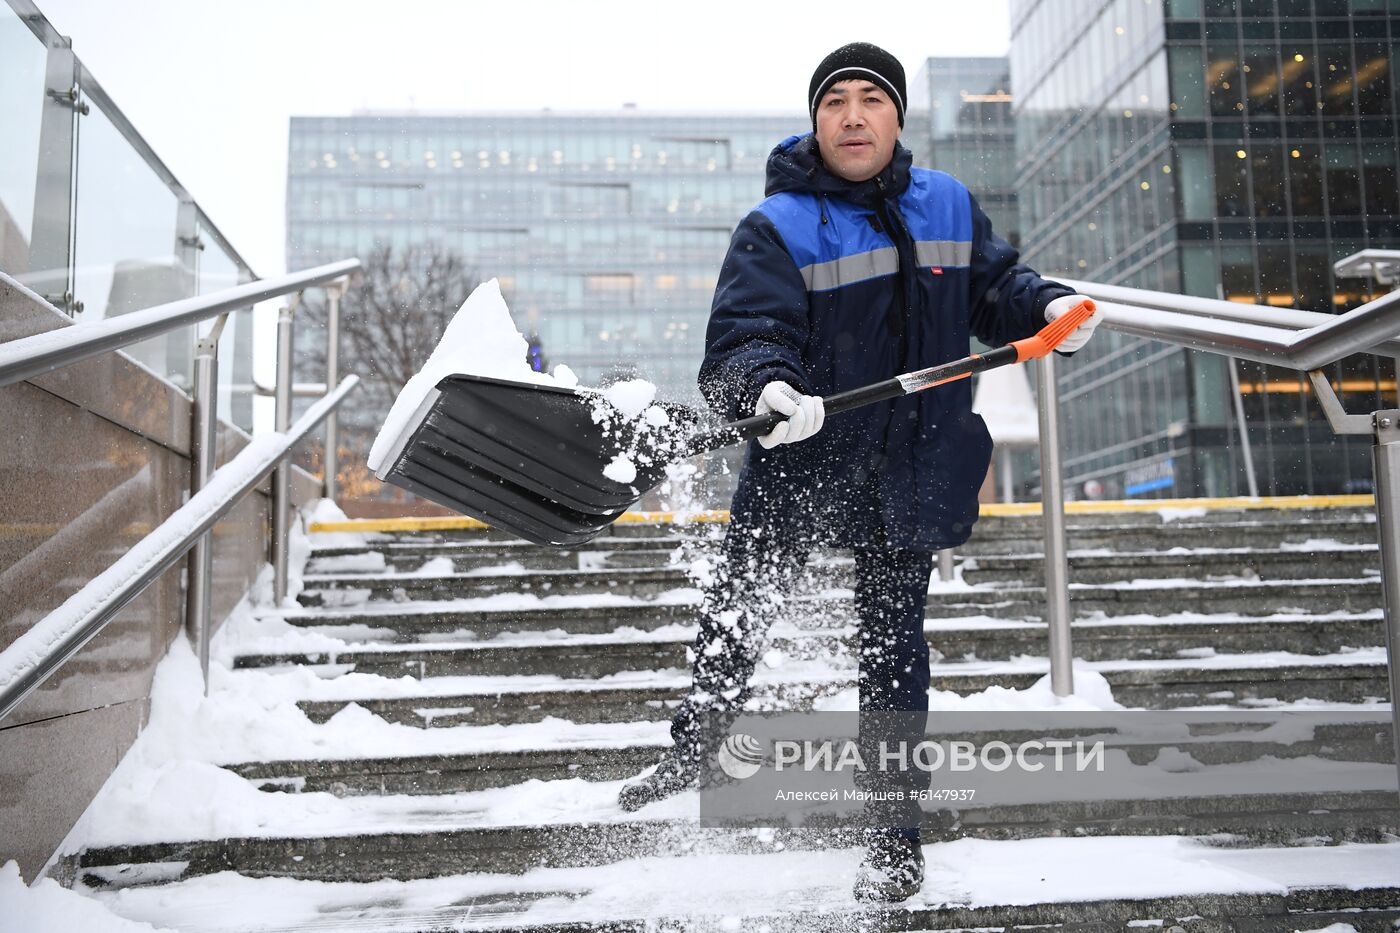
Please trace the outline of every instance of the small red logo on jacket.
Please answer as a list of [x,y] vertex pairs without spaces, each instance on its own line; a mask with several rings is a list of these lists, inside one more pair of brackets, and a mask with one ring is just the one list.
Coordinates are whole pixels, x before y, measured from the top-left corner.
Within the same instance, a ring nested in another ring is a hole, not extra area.
[[930,271],[935,275],[942,275],[944,270],[940,267],[930,267]]

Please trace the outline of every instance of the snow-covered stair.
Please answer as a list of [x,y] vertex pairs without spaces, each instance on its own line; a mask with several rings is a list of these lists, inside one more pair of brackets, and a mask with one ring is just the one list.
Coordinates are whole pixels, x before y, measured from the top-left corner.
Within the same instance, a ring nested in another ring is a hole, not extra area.
[[[1290,756],[1360,760],[1343,788],[1320,795],[1302,779],[1294,790],[1239,795],[1196,784],[1190,799],[1147,791],[1118,799],[1043,798],[927,814],[928,879],[921,896],[890,910],[857,910],[848,889],[859,853],[849,832],[699,829],[693,793],[626,814],[615,806],[617,788],[669,744],[666,721],[688,683],[687,652],[699,590],[688,574],[714,547],[713,533],[628,525],[575,551],[552,551],[482,533],[389,536],[313,549],[298,606],[250,611],[224,634],[208,701],[192,695],[188,663],[159,683],[148,751],[119,770],[60,869],[119,914],[185,930],[948,929],[1077,924],[1110,930],[1160,922],[1185,929],[1321,929],[1335,922],[1380,931],[1400,922],[1400,819],[1388,730],[1362,714],[1389,709],[1374,523],[1365,510],[1104,515],[1071,520],[1076,679],[1085,702],[1155,709],[1305,708],[1328,712],[1329,724],[1305,743],[1194,740],[1194,761],[1286,768]],[[934,655],[934,708],[1048,704],[1038,521],[992,518],[959,554],[958,580],[931,582],[925,631]],[[764,709],[855,708],[849,556],[821,554],[777,627],[757,676],[757,706]],[[1179,742],[1133,746],[1137,757],[1180,754]]]

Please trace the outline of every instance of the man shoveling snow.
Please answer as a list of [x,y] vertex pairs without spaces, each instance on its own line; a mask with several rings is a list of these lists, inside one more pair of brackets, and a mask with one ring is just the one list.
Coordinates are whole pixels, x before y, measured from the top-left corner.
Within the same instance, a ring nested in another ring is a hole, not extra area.
[[[1029,336],[1082,301],[1067,287],[1041,278],[998,236],[966,188],[947,174],[913,167],[911,154],[896,141],[905,115],[905,76],[898,60],[875,46],[858,42],[835,51],[816,68],[808,92],[814,132],[781,141],[768,160],[767,198],[738,225],[717,283],[699,384],[709,403],[728,420],[775,411],[788,418],[748,448],[721,560],[702,606],[694,649],[693,686],[672,720],[673,745],[651,772],[621,789],[620,805],[629,811],[696,786],[727,732],[714,722],[734,719],[746,701],[759,646],[781,600],[817,544],[854,549],[862,712],[927,711],[930,674],[923,612],[934,551],[963,544],[978,516],[977,493],[989,466],[992,443],[982,419],[973,413],[968,381],[859,408],[826,425],[822,398],[872,381],[967,355],[970,335],[997,347]],[[890,827],[873,831],[854,893],[862,899],[899,900],[918,892],[923,876],[918,807],[914,804]],[[1059,345],[1066,352],[1082,347],[1098,322],[1095,314]]]

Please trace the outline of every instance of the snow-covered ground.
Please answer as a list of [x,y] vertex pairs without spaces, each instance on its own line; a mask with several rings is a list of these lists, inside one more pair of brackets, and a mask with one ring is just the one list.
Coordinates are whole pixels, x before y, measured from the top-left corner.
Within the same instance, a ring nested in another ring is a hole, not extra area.
[[[583,695],[603,687],[685,687],[688,670],[632,671],[586,679],[546,675],[451,676],[420,679],[348,672],[334,657],[349,651],[422,651],[424,643],[385,644],[376,620],[411,613],[696,604],[701,589],[685,586],[649,599],[619,594],[504,594],[468,599],[379,602],[355,607],[356,623],[307,629],[289,623],[346,617],[345,608],[305,609],[293,602],[270,606],[267,573],[213,641],[208,698],[191,649],[178,637],[156,672],[149,723],[62,848],[66,853],[95,846],[278,835],[325,837],[367,832],[413,832],[632,821],[694,822],[699,795],[682,794],[630,815],[616,807],[618,781],[552,780],[457,793],[349,796],[269,793],[221,766],[252,761],[340,760],[537,750],[661,748],[670,743],[667,722],[589,723],[553,717],[521,724],[421,728],[388,722],[355,701],[443,698],[446,707],[507,693],[571,690]],[[0,932],[85,929],[125,931],[298,929],[353,907],[360,924],[377,930],[452,929],[469,917],[474,927],[686,915],[711,919],[720,929],[745,929],[743,917],[786,913],[795,929],[806,912],[852,910],[849,885],[859,850],[784,851],[775,843],[764,853],[633,858],[598,867],[537,869],[521,875],[472,874],[425,880],[331,883],[219,873],[170,884],[79,894],[46,881],[25,888],[13,863],[0,870]],[[925,847],[929,881],[911,905],[996,905],[1217,893],[1276,894],[1298,885],[1381,886],[1400,879],[1400,844],[1286,848],[1219,848],[1188,837],[936,841]],[[1128,670],[1385,663],[1382,648],[1366,647],[1320,656],[1279,651],[1229,655],[1205,648],[1174,659],[1075,661],[1075,694],[1056,698],[1045,675],[1025,690],[994,686],[970,695],[930,690],[932,711],[1120,710],[1105,674]],[[588,636],[548,630],[436,633],[432,648],[459,649],[690,641],[695,625],[679,622],[652,629],[626,628]],[[803,660],[770,649],[754,679],[758,687],[817,685],[819,710],[856,710],[851,658]],[[1252,775],[1278,776],[1276,758],[1201,769],[1185,750],[1146,764],[1137,792],[1227,792]],[[317,544],[365,550],[316,562],[316,573],[384,573],[388,566],[376,540],[342,533]],[[1312,774],[1330,789],[1390,789],[1395,775],[1389,764],[1342,764]],[[936,673],[1019,674],[1046,670],[1045,658],[1024,656],[1002,661],[941,660]],[[1136,624],[1223,625],[1238,615],[1180,614],[1077,620],[1081,628]],[[330,665],[233,669],[240,654],[329,654]],[[450,557],[434,557],[403,576],[507,576],[524,572],[518,562],[454,574]],[[1036,800],[1112,800],[1113,790],[1081,783],[1036,789]],[[975,617],[929,621],[927,629],[1044,629],[1036,623]],[[293,539],[292,595],[316,580],[305,572],[311,545],[300,529]],[[297,704],[306,701],[350,701],[326,722],[312,722]],[[1343,712],[1387,707],[1304,700],[1276,706]],[[929,592],[974,590],[960,579],[939,581],[935,573]],[[341,517],[328,502],[312,513],[318,521]],[[773,634],[799,640],[804,633],[780,622]],[[1272,619],[1281,626],[1307,617],[1281,612]],[[1153,587],[1195,585],[1196,581],[1147,581]],[[1380,618],[1366,612],[1334,614],[1347,620]],[[691,576],[703,584],[704,560]]]
[[[227,871],[151,889],[131,888],[95,895],[115,914],[130,921],[158,923],[187,931],[249,933],[257,929],[307,929],[341,910],[356,917],[357,928],[383,932],[475,928],[670,916],[709,917],[720,930],[746,930],[745,917],[768,915],[787,929],[800,929],[801,916],[852,910],[849,883],[861,855],[857,849],[644,858],[587,868],[536,869],[521,875],[458,875],[425,880],[334,883],[273,878],[253,879]],[[1400,875],[1400,845],[1346,845],[1322,848],[1216,848],[1191,839],[1169,836],[1148,838],[1038,839],[1009,842],[964,839],[925,846],[926,879],[922,892],[904,906],[988,906],[1217,894],[1283,894],[1291,887],[1324,884],[1357,890],[1392,885]],[[492,916],[493,894],[501,913]]]

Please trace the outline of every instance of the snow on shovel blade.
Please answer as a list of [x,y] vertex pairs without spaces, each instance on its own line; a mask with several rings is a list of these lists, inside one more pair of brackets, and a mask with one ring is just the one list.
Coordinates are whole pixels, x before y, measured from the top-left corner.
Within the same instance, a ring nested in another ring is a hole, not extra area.
[[[404,427],[378,475],[382,480],[538,544],[569,547],[593,539],[665,476],[666,466],[686,453],[679,442],[690,435],[698,415],[682,406],[659,403],[671,420],[664,428],[655,428],[637,419],[624,419],[594,392],[468,375],[454,375],[441,380]],[[621,484],[603,473],[617,456],[626,456],[636,467],[636,480]]]

